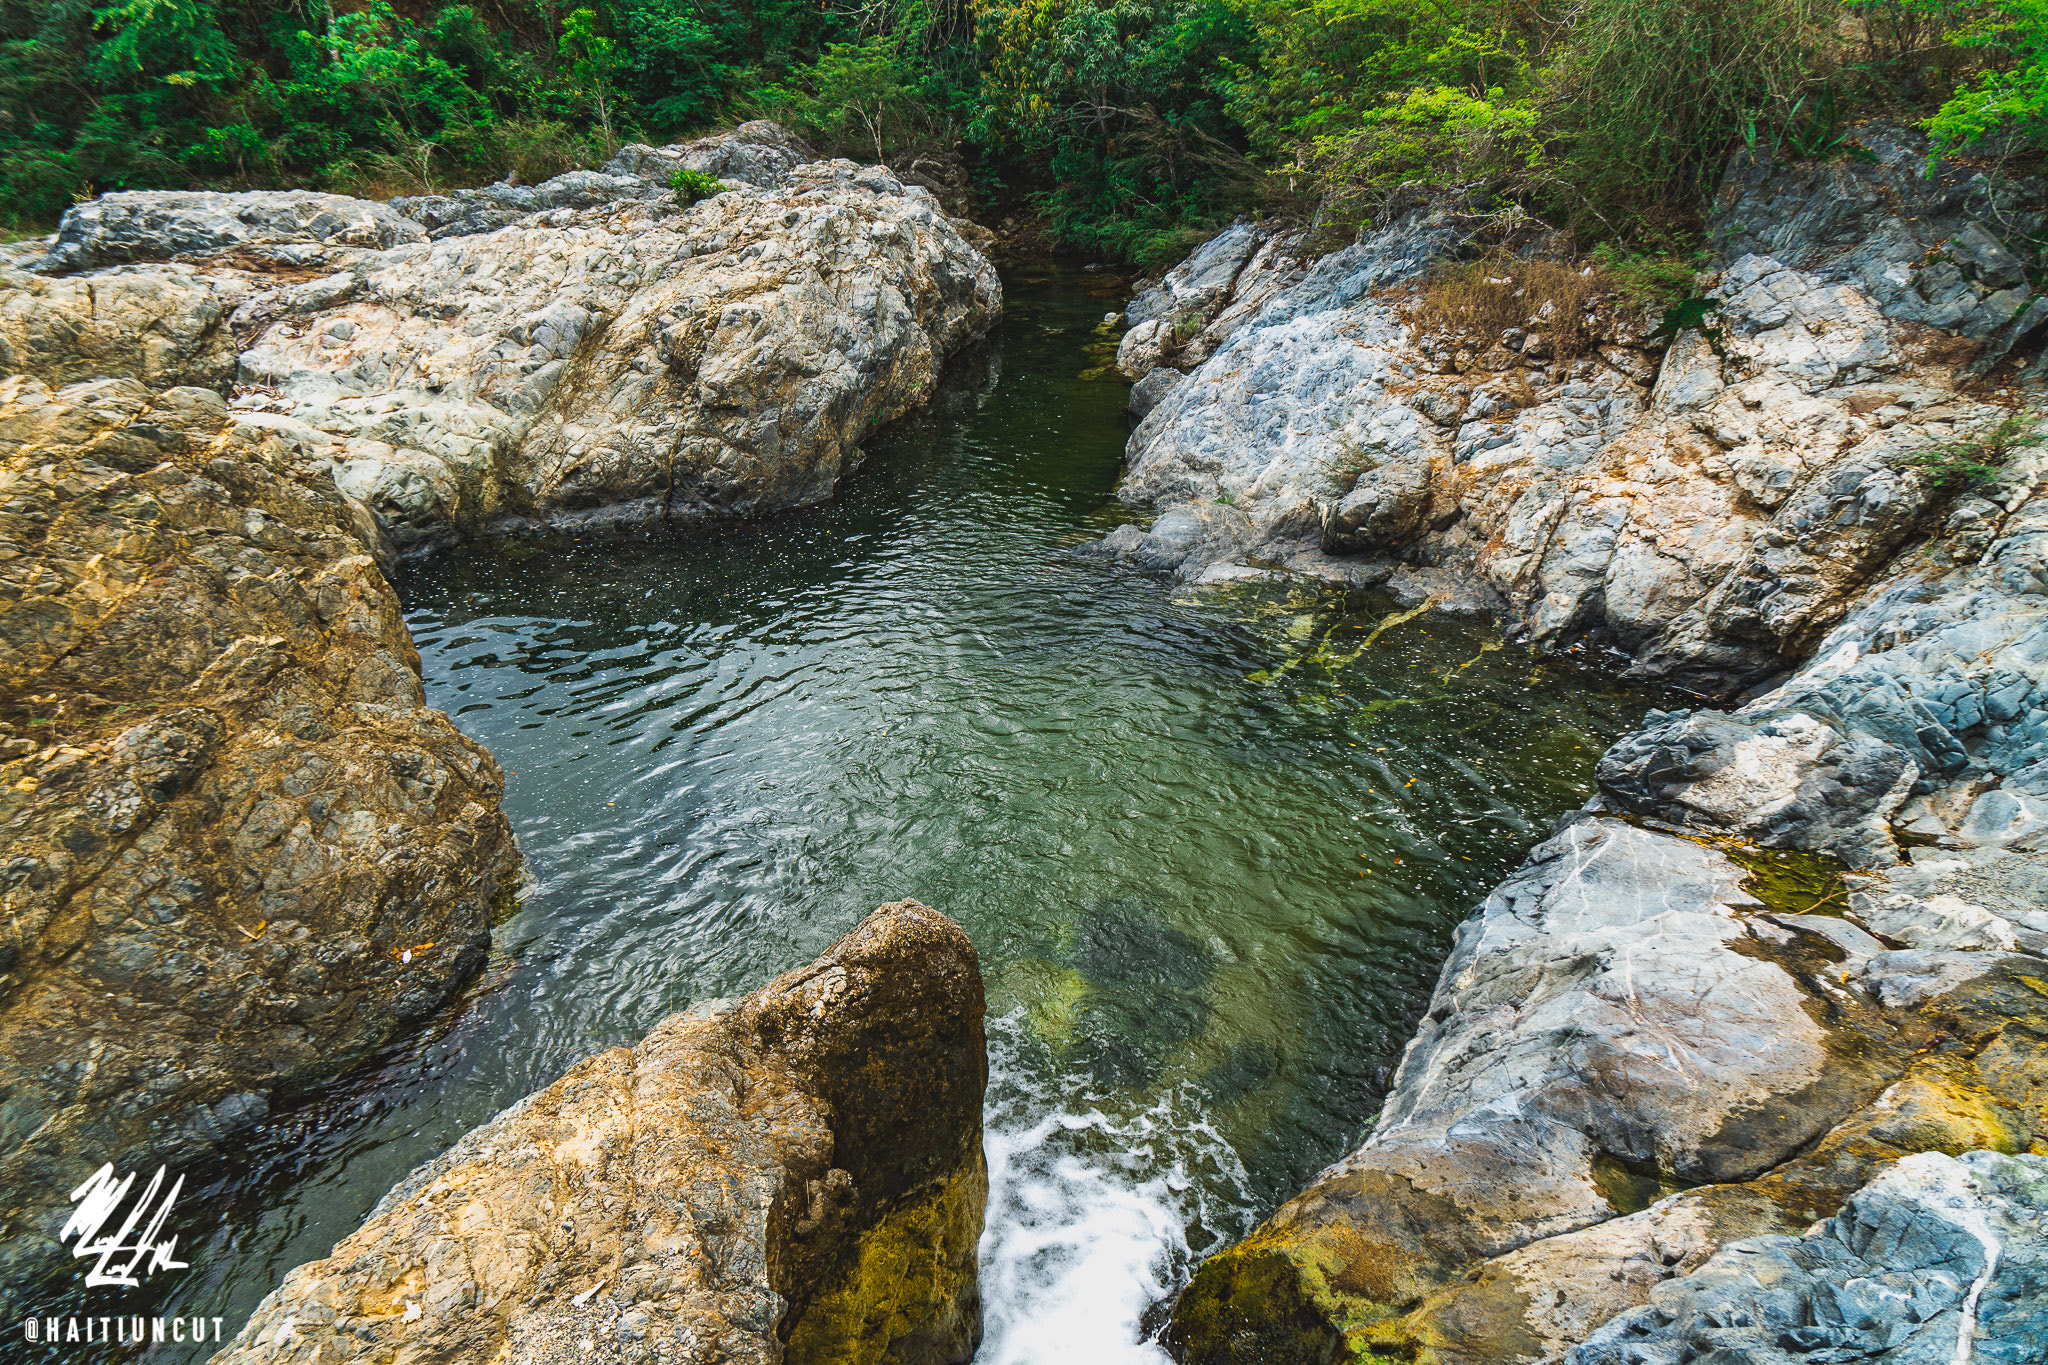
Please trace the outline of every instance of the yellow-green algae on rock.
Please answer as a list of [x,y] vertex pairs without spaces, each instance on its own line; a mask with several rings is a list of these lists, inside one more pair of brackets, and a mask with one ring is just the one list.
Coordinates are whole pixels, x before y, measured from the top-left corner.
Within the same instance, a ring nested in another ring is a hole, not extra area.
[[[1413,1189],[1372,1171],[1326,1177],[1244,1242],[1203,1263],[1176,1304],[1166,1338],[1182,1361],[1381,1365],[1500,1365],[1553,1360],[1611,1316],[1644,1302],[1651,1285],[1695,1269],[1730,1240],[1766,1233],[1797,1233],[1836,1212],[1844,1198],[1901,1157],[1917,1152],[2048,1152],[2048,1001],[2014,957],[1892,1019],[1882,1051],[1885,1082],[1872,1099],[1841,1116],[1815,1143],[1749,1180],[1702,1184],[1635,1210],[1491,1255],[1459,1254],[1472,1219],[1442,1200],[1431,1217]],[[1791,1107],[1811,1096],[1778,1096],[1771,1103]],[[1404,1224],[1396,1210],[1421,1215]]]
[[554,1362],[602,1360],[885,1365],[964,1365],[981,1336],[975,1253],[987,1199],[980,1124],[986,1071],[983,985],[974,946],[946,916],[909,901],[883,907],[818,959],[743,998],[668,1017],[636,1045],[591,1057],[407,1177],[330,1257],[292,1270],[217,1360],[224,1362]]

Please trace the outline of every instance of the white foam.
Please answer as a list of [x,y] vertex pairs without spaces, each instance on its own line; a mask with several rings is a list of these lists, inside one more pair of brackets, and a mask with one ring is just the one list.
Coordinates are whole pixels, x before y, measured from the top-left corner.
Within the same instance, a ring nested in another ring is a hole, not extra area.
[[1169,1358],[1156,1343],[1141,1338],[1141,1320],[1149,1307],[1178,1289],[1200,1256],[1249,1229],[1251,1202],[1242,1165],[1225,1139],[1198,1116],[1194,1097],[1177,1091],[1135,1115],[1115,1116],[1090,1103],[1067,1078],[1029,1077],[1016,1063],[1014,1018],[991,1027],[991,1106],[985,1138],[991,1194],[980,1252],[985,1334],[976,1365],[1165,1365]]

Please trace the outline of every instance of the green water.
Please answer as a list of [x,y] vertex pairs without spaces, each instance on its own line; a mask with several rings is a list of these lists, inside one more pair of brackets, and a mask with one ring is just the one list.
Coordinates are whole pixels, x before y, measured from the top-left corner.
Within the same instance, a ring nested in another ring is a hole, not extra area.
[[161,1311],[227,1312],[231,1330],[288,1266],[325,1253],[403,1171],[594,1048],[629,1040],[692,999],[736,993],[811,957],[880,902],[913,896],[958,918],[981,948],[994,1018],[987,1361],[1143,1358],[1138,1319],[1217,1238],[1234,1236],[1359,1139],[1433,980],[1453,926],[1590,787],[1593,759],[1651,700],[1500,642],[1491,623],[1404,614],[1383,598],[1278,584],[1199,596],[1072,548],[1113,525],[1126,387],[1097,378],[1113,294],[1072,278],[1012,284],[1006,320],[988,345],[954,363],[934,404],[881,435],[835,504],[756,525],[472,544],[412,570],[401,583],[432,701],[490,747],[511,774],[506,802],[534,875],[477,995],[376,1067],[272,1122],[201,1191],[187,1271]]

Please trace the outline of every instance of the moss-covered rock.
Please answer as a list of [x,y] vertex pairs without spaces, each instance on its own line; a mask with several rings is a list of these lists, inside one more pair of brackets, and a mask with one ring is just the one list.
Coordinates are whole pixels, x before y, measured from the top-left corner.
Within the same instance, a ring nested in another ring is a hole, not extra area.
[[524,1361],[606,1360],[821,1365],[962,1365],[981,1337],[975,1254],[988,1190],[980,1133],[986,1075],[983,986],[974,947],[949,919],[912,901],[885,906],[810,966],[788,973],[741,1000],[669,1017],[637,1045],[593,1056],[407,1177],[329,1258],[294,1269],[217,1360],[225,1362]]

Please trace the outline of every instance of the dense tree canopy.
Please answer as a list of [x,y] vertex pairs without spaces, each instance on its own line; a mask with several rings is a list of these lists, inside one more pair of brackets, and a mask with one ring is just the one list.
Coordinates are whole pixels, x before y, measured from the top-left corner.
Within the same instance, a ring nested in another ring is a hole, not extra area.
[[50,222],[75,198],[114,188],[304,184],[375,194],[597,164],[623,139],[671,137],[762,113],[786,120],[835,152],[898,162],[933,152],[967,167],[984,202],[1039,208],[1060,241],[1099,254],[1161,260],[1228,215],[1250,209],[1319,210],[1337,231],[1366,219],[1403,185],[1461,189],[1597,241],[1668,247],[1686,240],[1712,168],[1745,140],[1816,156],[1840,153],[1845,123],[1872,112],[1921,121],[1948,144],[2026,158],[2048,143],[2048,0],[953,0],[118,0],[0,0],[0,199],[18,227]]

